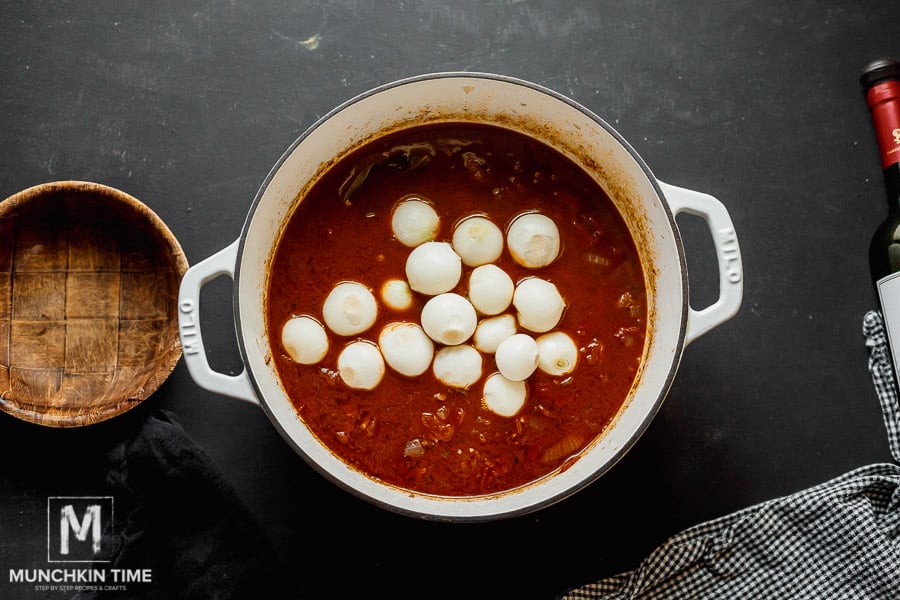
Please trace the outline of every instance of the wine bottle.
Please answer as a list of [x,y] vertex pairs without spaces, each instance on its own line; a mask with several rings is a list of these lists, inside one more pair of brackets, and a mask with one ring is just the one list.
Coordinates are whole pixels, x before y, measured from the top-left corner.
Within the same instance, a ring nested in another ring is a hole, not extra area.
[[892,59],[883,58],[872,61],[864,67],[859,80],[865,91],[880,152],[888,205],[888,214],[876,230],[870,243],[869,254],[870,273],[876,289],[888,339],[890,352],[893,357],[895,380],[900,372],[900,63]]

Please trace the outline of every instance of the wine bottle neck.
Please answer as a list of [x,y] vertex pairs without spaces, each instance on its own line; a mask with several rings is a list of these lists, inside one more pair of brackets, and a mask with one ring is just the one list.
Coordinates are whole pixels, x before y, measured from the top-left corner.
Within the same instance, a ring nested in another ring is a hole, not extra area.
[[871,111],[872,119],[878,143],[881,153],[882,165],[886,172],[886,178],[888,178],[887,170],[893,165],[900,163],[900,81],[892,79],[879,82],[867,90],[866,99]]

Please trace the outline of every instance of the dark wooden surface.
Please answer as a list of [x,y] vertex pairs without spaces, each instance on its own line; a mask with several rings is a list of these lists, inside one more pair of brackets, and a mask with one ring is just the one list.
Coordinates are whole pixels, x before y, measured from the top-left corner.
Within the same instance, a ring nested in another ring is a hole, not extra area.
[[[551,598],[566,588],[632,568],[667,537],[699,522],[828,480],[858,466],[890,460],[883,423],[866,365],[861,317],[875,304],[865,259],[869,237],[886,211],[877,149],[857,76],[865,62],[880,55],[900,56],[900,42],[891,28],[900,22],[900,4],[878,0],[623,2],[483,1],[442,2],[170,1],[24,2],[0,1],[0,198],[42,181],[79,178],[115,186],[145,201],[169,225],[193,265],[236,239],[258,186],[286,147],[318,117],[357,93],[405,76],[444,70],[489,71],[528,79],[572,97],[614,125],[663,181],[713,194],[727,206],[744,252],[745,296],[739,316],[688,346],[668,401],[638,445],[607,475],[569,500],[529,516],[495,523],[462,525],[421,522],[371,507],[324,481],[288,448],[258,408],[199,390],[182,364],[147,404],[175,411],[187,431],[215,461],[252,511],[291,570],[299,597]],[[128,421],[75,431],[46,430],[0,414],[0,597],[42,597],[8,582],[7,569],[45,567],[47,496],[91,493],[103,448]],[[219,280],[205,289],[203,314],[212,364],[229,373],[240,369],[232,327],[229,284]],[[691,274],[692,298],[700,307],[715,298],[712,248],[703,227],[689,218],[681,220]]]

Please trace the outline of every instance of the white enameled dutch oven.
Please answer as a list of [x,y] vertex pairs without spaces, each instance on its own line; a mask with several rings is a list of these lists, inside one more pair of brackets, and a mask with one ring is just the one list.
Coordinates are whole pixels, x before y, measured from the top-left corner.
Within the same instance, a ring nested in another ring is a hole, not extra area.
[[[503,76],[468,73],[442,73],[421,76],[385,85],[350,100],[315,123],[284,154],[265,179],[251,207],[238,240],[189,269],[182,281],[179,300],[181,338],[185,362],[196,383],[206,390],[258,404],[284,438],[307,462],[332,481],[374,504],[402,514],[444,521],[482,521],[524,514],[559,501],[590,484],[615,464],[647,429],[670,388],[686,345],[736,314],[742,301],[743,277],[739,247],[730,216],[720,201],[708,195],[658,182],[636,151],[607,123],[574,101],[534,84]],[[303,424],[280,384],[270,353],[264,314],[268,267],[280,232],[293,207],[324,169],[361,143],[402,127],[449,120],[488,122],[519,130],[547,143],[574,159],[598,180],[622,213],[640,250],[648,292],[648,327],[642,365],[625,405],[607,432],[592,443],[570,467],[524,487],[500,493],[468,498],[439,497],[399,489],[370,478],[336,458]],[[207,361],[199,325],[199,297],[204,284],[221,275],[232,276],[234,320],[244,371],[234,377],[211,370]],[[701,217],[710,229],[718,261],[720,295],[715,303],[698,311],[689,305],[688,276],[683,248],[675,218],[681,212]]]

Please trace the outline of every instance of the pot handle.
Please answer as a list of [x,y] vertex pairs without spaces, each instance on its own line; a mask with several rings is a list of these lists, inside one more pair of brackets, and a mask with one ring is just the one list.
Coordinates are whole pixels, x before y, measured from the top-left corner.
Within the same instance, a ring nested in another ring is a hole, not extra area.
[[685,345],[736,315],[742,302],[743,292],[743,271],[740,250],[731,218],[723,204],[713,196],[659,182],[661,188],[674,214],[685,213],[700,217],[706,222],[711,234],[717,256],[719,275],[719,297],[715,303],[699,311],[690,306],[685,337]]
[[245,369],[238,375],[233,376],[213,371],[208,362],[201,334],[199,313],[201,288],[210,281],[222,275],[228,275],[233,281],[239,243],[238,239],[230,245],[188,269],[181,281],[178,300],[179,314],[178,324],[183,356],[190,375],[199,386],[209,391],[255,404],[259,403]]

